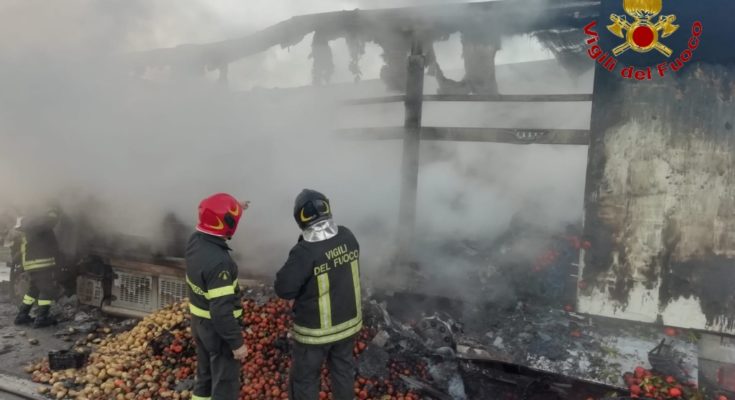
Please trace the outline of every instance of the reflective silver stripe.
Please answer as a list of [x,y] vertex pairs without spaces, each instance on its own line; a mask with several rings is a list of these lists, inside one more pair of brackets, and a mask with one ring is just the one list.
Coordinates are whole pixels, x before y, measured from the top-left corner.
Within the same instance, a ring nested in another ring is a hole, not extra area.
[[52,302],[51,300],[38,300],[38,306],[49,306],[53,303]]
[[332,327],[331,309],[330,290],[330,286],[328,273],[323,273],[317,277],[318,288],[319,292],[319,309],[321,330],[326,330]]
[[36,299],[28,295],[24,295],[23,302],[23,304],[28,305],[33,305],[36,301]]

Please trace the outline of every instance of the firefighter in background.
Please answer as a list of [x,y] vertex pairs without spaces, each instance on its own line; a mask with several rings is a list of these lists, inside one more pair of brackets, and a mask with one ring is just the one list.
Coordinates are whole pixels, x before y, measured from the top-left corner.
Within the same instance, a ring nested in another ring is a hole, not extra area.
[[[58,208],[52,207],[43,215],[18,218],[15,229],[19,234],[15,239],[14,264],[20,265],[21,270],[28,275],[30,286],[23,300],[14,322],[17,326],[32,323],[34,328],[39,328],[54,325],[58,322],[50,315],[50,308],[57,295],[57,289],[55,283],[55,275],[61,260],[58,242],[54,230],[59,220],[60,214]],[[35,320],[30,316],[30,312],[34,304],[38,305]]]
[[232,196],[220,192],[201,201],[198,212],[199,220],[195,233],[190,237],[186,250],[186,275],[192,320],[191,329],[196,342],[197,362],[196,380],[192,400],[238,400],[240,385],[240,361],[247,356],[247,349],[243,341],[241,324],[242,312],[241,295],[238,283],[238,267],[229,254],[230,249],[226,242],[234,235],[241,217],[248,203],[241,204]]
[[274,286],[278,297],[294,300],[294,325],[292,334],[295,342],[292,351],[292,368],[290,374],[289,400],[315,400],[319,398],[320,369],[323,361],[327,359],[334,400],[350,400],[354,398],[355,365],[353,355],[354,337],[362,329],[362,319],[359,264],[359,244],[350,230],[343,226],[337,226],[333,221],[329,200],[322,194],[316,191],[304,189],[295,200],[294,216],[302,233],[284,265],[277,274]]

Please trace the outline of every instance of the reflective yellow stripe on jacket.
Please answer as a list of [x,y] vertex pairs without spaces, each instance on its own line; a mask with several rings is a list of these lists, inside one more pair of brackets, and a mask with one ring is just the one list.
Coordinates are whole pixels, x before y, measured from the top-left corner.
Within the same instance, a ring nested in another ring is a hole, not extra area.
[[[211,319],[211,315],[210,311],[197,307],[190,303],[189,305],[190,313],[196,316],[207,319]],[[236,318],[240,318],[243,313],[243,309],[233,310],[233,316]]]
[[331,300],[329,292],[329,280],[327,272],[318,276],[317,281],[319,292],[319,300],[320,328],[307,328],[294,324],[294,339],[301,343],[308,344],[323,344],[335,342],[346,338],[360,331],[362,326],[361,290],[359,274],[359,266],[358,261],[351,261],[353,284],[355,294],[356,308],[357,312],[355,317],[349,320],[333,326],[331,312]]
[[[235,290],[238,284],[238,280],[236,278],[231,285],[216,288],[205,291],[193,283],[187,275],[186,279],[187,283],[195,294],[199,295],[208,300],[229,295],[235,295]],[[211,319],[211,315],[210,311],[196,306],[190,302],[189,307],[191,314],[202,318]],[[243,313],[243,309],[233,310],[233,316],[236,318],[240,318]]]
[[25,235],[22,235],[21,242],[20,250],[21,254],[21,264],[24,271],[28,271],[33,270],[50,267],[55,265],[55,258],[51,257],[50,258],[31,260],[27,260],[27,245],[28,243]]
[[225,286],[217,288],[211,289],[209,291],[205,291],[193,283],[187,276],[186,279],[187,283],[191,288],[193,292],[204,297],[204,298],[208,300],[228,295],[232,295],[235,294],[235,289],[238,284],[237,278],[233,281],[232,285]]

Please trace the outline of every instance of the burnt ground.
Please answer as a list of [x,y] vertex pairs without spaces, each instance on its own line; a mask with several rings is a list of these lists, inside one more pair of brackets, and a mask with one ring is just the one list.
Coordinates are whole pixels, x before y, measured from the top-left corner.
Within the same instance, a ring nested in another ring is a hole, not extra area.
[[673,346],[672,355],[683,363],[680,373],[683,381],[698,381],[696,334],[683,331],[675,337],[665,336],[663,326],[595,317],[574,313],[578,288],[577,264],[580,247],[590,246],[579,234],[579,227],[571,225],[563,232],[545,231],[530,224],[512,224],[506,233],[492,242],[460,240],[422,249],[428,255],[409,267],[416,271],[414,279],[402,283],[404,288],[392,287],[378,295],[392,317],[409,325],[430,315],[439,315],[457,322],[456,341],[473,360],[519,365],[534,371],[550,373],[608,386],[625,387],[621,376],[639,366],[650,368],[648,353],[664,339]]
[[[69,343],[54,335],[59,328],[63,328],[63,324],[58,327],[52,327],[34,330],[30,326],[16,327],[13,323],[17,310],[17,305],[11,303],[9,282],[7,281],[9,272],[6,266],[0,264],[0,373],[23,378],[29,378],[23,369],[31,360],[43,358],[50,349],[59,349],[68,347]],[[38,341],[38,344],[31,344],[32,341]]]
[[[620,384],[622,374],[639,366],[648,366],[647,353],[663,336],[662,327],[589,318],[564,309],[565,295],[551,298],[524,296],[525,302],[516,297],[511,301],[496,301],[496,296],[487,296],[488,301],[480,302],[475,299],[470,302],[438,296],[401,292],[386,295],[376,294],[375,299],[381,301],[391,318],[415,332],[417,323],[428,317],[436,317],[451,324],[453,342],[460,359],[434,361],[435,368],[451,368],[450,376],[461,376],[467,399],[543,399],[547,400],[599,398]],[[28,379],[23,369],[31,361],[45,358],[49,351],[70,348],[78,340],[106,328],[112,331],[126,329],[118,320],[108,319],[90,307],[76,305],[73,299],[65,299],[55,311],[69,319],[56,326],[37,330],[12,326],[17,306],[9,302],[7,286],[0,289],[0,335],[0,373]],[[520,284],[544,287],[550,278],[552,286],[558,286],[558,274],[533,272],[533,277],[520,277]],[[246,288],[246,297],[264,301],[273,295],[269,285]],[[684,334],[676,340],[684,358],[690,356],[695,347],[687,342],[688,337]],[[446,382],[437,388],[445,393],[452,393],[452,382]],[[696,361],[690,369],[696,378]],[[395,342],[406,341],[394,335]],[[31,339],[37,340],[39,344],[32,344]]]
[[126,329],[132,320],[122,320],[108,317],[103,315],[93,307],[76,304],[76,297],[62,297],[52,309],[52,313],[59,319],[59,323],[55,326],[38,329],[33,329],[31,325],[15,326],[14,321],[17,311],[17,300],[12,298],[10,286],[8,280],[8,269],[0,263],[0,374],[7,375],[24,379],[28,379],[29,375],[23,370],[29,363],[43,359],[52,351],[71,349],[80,341],[90,338]]
[[[470,305],[454,300],[414,294],[395,293],[383,298],[389,313],[395,319],[410,325],[422,319],[426,315],[438,315],[447,320],[455,321],[456,329],[453,335],[459,354],[465,358],[490,365],[514,365],[529,371],[554,374],[561,380],[569,378],[612,387],[625,388],[622,378],[623,374],[633,370],[638,366],[650,368],[648,353],[664,339],[673,346],[672,352],[677,360],[682,360],[681,380],[697,382],[698,377],[696,335],[680,331],[677,337],[666,337],[663,327],[652,325],[589,317],[546,304],[518,303],[512,307],[500,307],[490,304]],[[431,310],[429,314],[417,314],[415,310]]]

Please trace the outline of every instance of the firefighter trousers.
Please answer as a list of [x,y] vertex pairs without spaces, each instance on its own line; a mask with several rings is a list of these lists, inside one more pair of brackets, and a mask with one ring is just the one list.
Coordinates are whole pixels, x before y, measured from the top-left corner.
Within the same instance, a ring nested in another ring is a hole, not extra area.
[[47,310],[50,306],[57,296],[57,292],[54,277],[54,272],[53,268],[45,268],[38,270],[33,270],[26,272],[30,282],[30,286],[23,299],[23,305],[29,310],[36,302],[40,310],[41,309]]
[[196,343],[197,363],[196,378],[192,400],[235,400],[239,399],[240,383],[240,363],[234,359],[233,352],[229,345],[218,336],[210,320],[192,316],[192,333]]
[[292,348],[292,367],[290,372],[289,395],[289,400],[315,400],[319,399],[321,367],[325,359],[329,370],[331,386],[334,400],[354,400],[354,385],[356,369],[355,360],[353,356],[354,336],[337,342],[321,345],[309,345],[295,342]]

